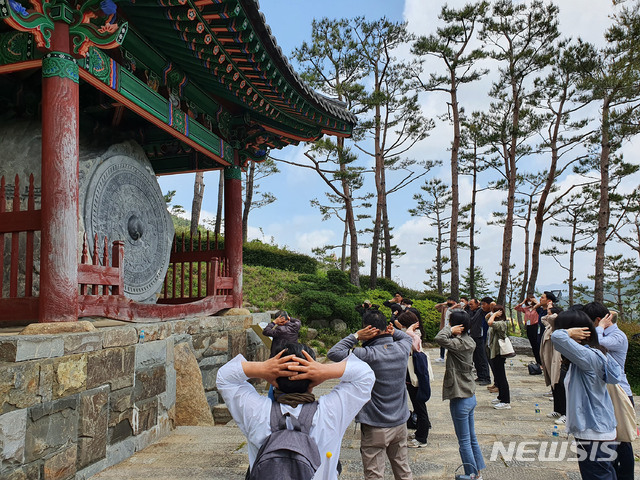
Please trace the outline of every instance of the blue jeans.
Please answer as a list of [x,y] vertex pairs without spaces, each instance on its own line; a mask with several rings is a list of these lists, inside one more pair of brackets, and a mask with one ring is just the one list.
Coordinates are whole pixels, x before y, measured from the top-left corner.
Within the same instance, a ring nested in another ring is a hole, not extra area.
[[450,400],[450,411],[459,445],[459,450],[462,461],[464,465],[465,474],[478,473],[486,467],[483,458],[475,433],[474,418],[474,410],[477,404],[475,395],[468,398],[456,398]]

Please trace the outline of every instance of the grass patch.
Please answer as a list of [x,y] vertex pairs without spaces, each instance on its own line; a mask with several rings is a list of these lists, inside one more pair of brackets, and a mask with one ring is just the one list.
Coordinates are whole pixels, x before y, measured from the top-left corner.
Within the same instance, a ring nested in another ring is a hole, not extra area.
[[260,266],[252,266],[244,265],[243,270],[243,283],[244,297],[251,305],[256,307],[262,311],[282,309],[290,300],[289,289],[291,285],[298,283],[298,273]]

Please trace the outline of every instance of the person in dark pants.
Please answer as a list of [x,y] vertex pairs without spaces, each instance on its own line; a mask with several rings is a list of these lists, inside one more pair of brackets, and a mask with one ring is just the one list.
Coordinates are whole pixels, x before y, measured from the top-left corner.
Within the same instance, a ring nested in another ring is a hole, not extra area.
[[[624,371],[628,349],[628,339],[625,333],[621,331],[617,325],[617,313],[609,311],[602,303],[596,302],[592,302],[584,305],[583,310],[594,322],[598,336],[598,340],[601,345],[607,348],[608,352],[616,361],[622,369],[620,385],[630,399],[633,405],[633,397],[628,380]],[[621,442],[616,450],[618,454],[614,464],[618,480],[633,480],[634,476],[634,456],[632,444],[629,442]]]
[[491,382],[485,346],[483,339],[482,327],[485,315],[485,313],[480,307],[480,303],[476,298],[469,301],[471,319],[470,336],[476,342],[476,347],[473,353],[473,363],[476,369],[477,377],[476,382],[482,385],[489,385]]
[[542,364],[540,354],[541,341],[538,341],[538,334],[540,318],[536,310],[535,306],[537,302],[534,296],[530,296],[514,307],[516,311],[523,313],[526,327],[526,333],[536,361],[540,365]]
[[415,366],[418,361],[418,351],[423,355],[421,359],[426,359],[425,365],[422,365],[427,368],[427,376],[421,375],[417,375],[419,371],[412,372],[408,370],[406,384],[408,393],[415,413],[417,418],[414,438],[408,444],[408,448],[421,448],[427,446],[428,435],[431,427],[426,402],[430,398],[431,392],[430,386],[429,363],[428,356],[422,352],[422,340],[420,330],[417,329],[412,331],[407,329],[420,321],[413,312],[406,311],[399,315],[395,323],[412,337],[412,352],[411,357]]
[[533,352],[539,365],[540,364],[539,349],[542,343],[542,339],[544,332],[544,326],[542,322],[542,318],[548,314],[548,309],[553,308],[553,304],[557,302],[557,298],[552,292],[548,291],[544,291],[541,296],[539,301],[534,307],[538,315],[538,321],[536,333],[537,337],[537,343],[538,347],[537,352]]
[[498,389],[498,396],[493,405],[494,409],[510,409],[510,389],[506,374],[505,367],[506,356],[501,355],[499,341],[500,339],[504,340],[507,336],[507,330],[508,326],[504,307],[500,305],[494,305],[492,308],[492,313],[488,321],[491,335],[490,338],[490,360],[493,366],[494,381],[495,385]]
[[561,354],[554,349],[550,339],[555,324],[555,320],[562,309],[558,307],[552,307],[548,305],[548,314],[542,318],[541,322],[545,326],[545,330],[540,348],[541,363],[546,385],[550,386],[553,397],[553,411],[546,416],[552,418],[557,425],[565,425],[566,421],[566,395],[564,381],[568,367],[563,363]]
[[616,420],[608,390],[606,385],[621,382],[622,370],[617,362],[598,342],[598,337],[594,324],[583,311],[569,311],[558,313],[551,338],[553,346],[564,358],[563,362],[568,364],[566,389],[567,399],[567,412],[566,429],[567,433],[574,436],[577,445],[578,465],[583,480],[614,480],[618,479],[613,463],[616,447]]

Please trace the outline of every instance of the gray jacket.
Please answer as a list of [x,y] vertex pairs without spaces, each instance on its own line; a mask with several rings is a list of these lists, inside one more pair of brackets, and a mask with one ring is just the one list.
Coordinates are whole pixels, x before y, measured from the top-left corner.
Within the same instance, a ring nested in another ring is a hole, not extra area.
[[283,325],[276,325],[272,320],[263,330],[263,335],[273,337],[270,353],[270,356],[273,357],[283,349],[286,344],[293,343],[298,343],[299,331],[301,327],[301,320],[294,318],[290,318],[289,322],[288,322]]
[[[385,428],[398,426],[406,422],[410,414],[408,407],[406,386],[405,381],[408,359],[412,345],[412,338],[396,328],[392,337],[388,335],[378,336],[364,343],[362,348],[355,348],[352,353],[368,364],[375,373],[376,380],[371,393],[371,399],[361,410],[356,417],[356,421],[371,426]],[[354,335],[349,335],[336,344],[327,354],[329,359],[336,362],[340,361],[347,357],[352,349],[358,342]]]
[[452,336],[451,329],[448,325],[438,333],[435,338],[435,342],[444,347],[448,350],[446,360],[446,368],[443,383],[443,400],[458,398],[467,398],[472,397],[475,393],[475,383],[472,371],[472,365],[473,353],[476,347],[475,341],[467,333],[457,336]]

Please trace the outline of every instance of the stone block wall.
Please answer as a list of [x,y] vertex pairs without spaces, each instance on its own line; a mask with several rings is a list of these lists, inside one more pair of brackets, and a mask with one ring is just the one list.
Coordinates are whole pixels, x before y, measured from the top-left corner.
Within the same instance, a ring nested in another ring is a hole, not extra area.
[[[149,324],[137,324],[100,328],[92,332],[51,335],[0,336],[0,478],[8,480],[51,480],[84,479],[127,458],[168,433],[173,427],[176,393],[176,371],[173,364],[174,345],[187,341],[192,347],[201,369],[207,399],[211,409],[221,401],[214,385],[218,368],[239,352],[251,359],[264,355],[264,349],[252,344],[249,350],[246,330],[254,321],[251,316],[229,316],[197,318]],[[140,331],[144,329],[144,341],[140,340]]]

